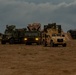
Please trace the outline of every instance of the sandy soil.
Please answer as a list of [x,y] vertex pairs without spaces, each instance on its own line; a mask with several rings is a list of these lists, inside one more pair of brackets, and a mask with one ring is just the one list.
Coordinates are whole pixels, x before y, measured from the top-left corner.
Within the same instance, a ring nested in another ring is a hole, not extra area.
[[9,44],[3,45],[0,44],[0,75],[76,75],[76,41],[72,41],[74,40],[70,41],[69,40],[67,47],[46,47],[35,45],[26,45],[22,44],[10,45]]

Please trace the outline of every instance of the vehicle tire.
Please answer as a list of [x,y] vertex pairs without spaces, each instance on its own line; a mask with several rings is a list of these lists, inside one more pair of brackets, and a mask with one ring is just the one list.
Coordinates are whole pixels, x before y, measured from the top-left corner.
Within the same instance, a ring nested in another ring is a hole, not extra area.
[[3,41],[2,39],[1,44],[6,44],[6,41]]
[[45,42],[43,42],[44,47],[48,46],[47,45],[47,43]]
[[66,47],[66,44],[61,45],[64,47]]
[[39,43],[36,44],[39,45]]
[[54,44],[54,47],[58,47],[58,45],[56,44]]
[[32,45],[32,43],[26,42],[25,45]]
[[12,38],[9,40],[9,44],[14,44],[15,43],[14,38]]
[[51,48],[52,47],[54,47],[55,46],[52,40],[50,43]]
[[27,45],[29,44],[25,42],[24,44]]
[[27,43],[30,45],[32,45],[32,43]]
[[37,45],[41,45],[41,43],[37,43]]

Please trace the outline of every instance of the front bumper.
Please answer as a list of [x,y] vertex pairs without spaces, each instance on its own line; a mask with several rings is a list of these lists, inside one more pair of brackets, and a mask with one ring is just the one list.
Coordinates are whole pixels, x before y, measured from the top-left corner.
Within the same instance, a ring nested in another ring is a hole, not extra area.
[[41,42],[40,39],[36,38],[24,38],[24,42],[27,43],[40,43]]

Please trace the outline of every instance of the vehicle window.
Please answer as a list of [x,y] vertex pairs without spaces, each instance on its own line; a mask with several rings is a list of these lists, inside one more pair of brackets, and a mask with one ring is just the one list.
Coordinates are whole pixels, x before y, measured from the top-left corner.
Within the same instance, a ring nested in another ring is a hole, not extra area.
[[49,35],[46,35],[46,37],[49,37]]
[[61,34],[57,34],[57,36],[61,36]]
[[56,34],[52,34],[52,36],[56,36]]
[[38,36],[38,33],[25,33],[25,36]]
[[65,37],[65,35],[62,35],[62,37]]

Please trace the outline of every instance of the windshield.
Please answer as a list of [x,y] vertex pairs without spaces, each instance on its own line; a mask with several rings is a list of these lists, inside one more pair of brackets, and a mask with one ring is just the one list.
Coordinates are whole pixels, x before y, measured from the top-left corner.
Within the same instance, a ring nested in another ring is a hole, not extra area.
[[61,36],[61,34],[57,34],[57,36]]
[[31,33],[33,32],[29,32],[25,33],[25,36],[39,36],[39,34],[37,33],[33,33],[35,32]]
[[56,36],[56,34],[52,34],[52,36]]

